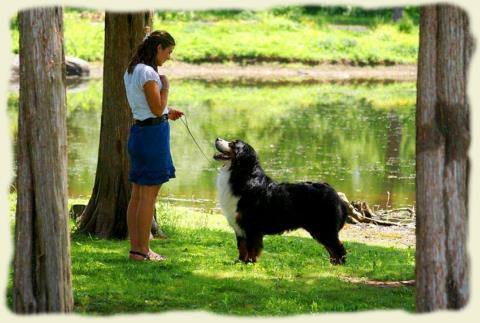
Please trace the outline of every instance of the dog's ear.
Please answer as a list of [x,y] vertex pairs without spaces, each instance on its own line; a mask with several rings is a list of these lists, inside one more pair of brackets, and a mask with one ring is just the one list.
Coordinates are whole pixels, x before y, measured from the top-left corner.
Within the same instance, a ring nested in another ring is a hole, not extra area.
[[257,158],[255,150],[252,147],[246,143],[242,141],[235,141],[234,143],[235,155],[234,162],[242,166],[253,166],[257,162]]

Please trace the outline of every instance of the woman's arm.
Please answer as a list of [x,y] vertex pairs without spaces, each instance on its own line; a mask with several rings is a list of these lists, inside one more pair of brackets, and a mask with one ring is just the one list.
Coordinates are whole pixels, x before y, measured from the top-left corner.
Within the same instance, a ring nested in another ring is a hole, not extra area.
[[160,90],[158,85],[155,81],[151,80],[145,83],[143,87],[146,99],[152,113],[160,117],[163,113],[167,104],[169,87],[167,82],[164,83],[162,90]]

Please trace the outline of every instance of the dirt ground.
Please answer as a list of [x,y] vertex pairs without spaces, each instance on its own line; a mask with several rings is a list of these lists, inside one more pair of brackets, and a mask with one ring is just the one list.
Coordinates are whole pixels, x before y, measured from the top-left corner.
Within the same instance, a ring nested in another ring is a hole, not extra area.
[[[190,64],[179,62],[167,62],[165,66],[159,69],[159,73],[167,75],[171,79],[199,79],[207,81],[239,81],[266,82],[274,80],[276,82],[340,82],[363,81],[415,81],[417,70],[415,65],[369,66],[362,67],[340,64],[324,64],[313,66],[272,64],[274,63],[249,65],[204,63],[206,64]],[[90,78],[102,78],[102,67],[101,63],[90,63]]]
[[346,224],[340,233],[340,240],[354,241],[371,244],[386,245],[404,248],[411,247],[415,247],[415,228],[414,223],[408,225],[396,226],[385,226],[362,223],[357,224]]
[[[372,245],[386,246],[400,248],[404,248],[415,247],[415,227],[414,223],[398,226],[386,226],[364,223],[352,224],[346,223],[344,227],[339,234],[340,241],[348,241],[364,243]],[[304,230],[296,230],[286,234],[294,236],[309,237],[311,236]]]
[[[222,64],[218,63],[191,64],[179,62],[167,62],[165,67],[159,69],[160,73],[166,75],[170,80],[193,79],[209,82],[214,82],[265,83],[285,84],[298,83],[320,83],[333,82],[340,83],[363,82],[383,82],[416,81],[417,65],[366,66],[362,67],[343,64],[324,64],[312,66],[297,64],[288,64],[266,63],[250,65],[241,65],[233,63]],[[91,74],[87,77],[67,76],[67,85],[76,87],[91,79],[101,79],[103,75],[103,62],[98,62],[87,63]],[[14,64],[11,71],[10,80],[10,91],[18,90],[18,65]]]

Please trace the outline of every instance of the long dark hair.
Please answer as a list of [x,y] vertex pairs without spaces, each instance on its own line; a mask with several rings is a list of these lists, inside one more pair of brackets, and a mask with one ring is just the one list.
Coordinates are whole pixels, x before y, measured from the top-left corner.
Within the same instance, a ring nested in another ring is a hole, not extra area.
[[138,46],[134,54],[129,63],[127,71],[130,75],[137,64],[142,63],[148,65],[157,70],[156,58],[157,50],[158,45],[161,45],[162,49],[165,49],[170,46],[175,46],[175,41],[173,37],[167,32],[162,30],[158,30],[153,32],[144,39]]

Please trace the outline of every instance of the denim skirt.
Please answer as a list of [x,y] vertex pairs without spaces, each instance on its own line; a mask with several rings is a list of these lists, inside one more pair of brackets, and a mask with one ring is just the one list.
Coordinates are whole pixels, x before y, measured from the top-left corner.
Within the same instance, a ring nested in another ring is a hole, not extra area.
[[164,183],[175,177],[175,169],[172,159],[170,149],[170,127],[168,121],[155,125],[142,126],[134,124],[131,128],[128,140],[128,151],[130,163],[129,181],[140,185],[159,185]]

